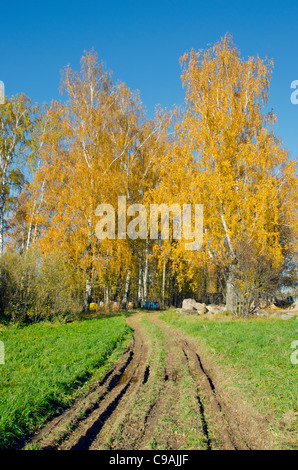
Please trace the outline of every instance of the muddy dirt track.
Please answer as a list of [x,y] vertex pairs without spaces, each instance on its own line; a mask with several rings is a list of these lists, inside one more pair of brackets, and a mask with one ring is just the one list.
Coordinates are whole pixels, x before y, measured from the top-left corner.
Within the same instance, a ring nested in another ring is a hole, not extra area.
[[169,449],[200,449],[204,450],[227,449],[261,449],[266,447],[258,421],[243,410],[240,420],[237,407],[217,384],[208,361],[202,358],[196,343],[181,332],[158,319],[158,313],[136,313],[126,320],[134,331],[134,336],[130,345],[114,366],[88,393],[62,414],[49,421],[27,444],[43,449],[84,450],[124,449],[130,450]]

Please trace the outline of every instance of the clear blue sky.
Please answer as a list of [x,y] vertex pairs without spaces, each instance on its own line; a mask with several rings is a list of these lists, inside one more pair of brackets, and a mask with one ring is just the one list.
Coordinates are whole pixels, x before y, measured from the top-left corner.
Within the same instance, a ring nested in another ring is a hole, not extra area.
[[275,63],[269,98],[269,104],[278,116],[276,132],[290,151],[291,158],[298,156],[298,106],[291,103],[291,82],[298,79],[298,2],[293,0],[208,1],[182,0],[161,0],[73,1],[6,1],[0,0],[0,79],[5,83],[7,97],[22,92],[40,104],[59,98],[60,71],[69,63],[77,71],[80,66],[80,59],[85,50],[94,49],[105,63],[108,69],[113,71],[113,79],[123,81],[132,89],[139,89],[149,117],[153,116],[155,105],[170,108],[175,104],[183,104],[184,94],[181,84],[179,59],[183,53],[191,49],[202,49],[217,41],[228,32],[232,34],[234,42],[243,57],[258,55],[262,58],[268,57],[273,59]]

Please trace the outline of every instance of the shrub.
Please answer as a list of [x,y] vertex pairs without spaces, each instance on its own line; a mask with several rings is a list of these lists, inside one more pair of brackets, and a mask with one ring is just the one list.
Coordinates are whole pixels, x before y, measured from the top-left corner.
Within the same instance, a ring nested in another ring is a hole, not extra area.
[[5,253],[0,260],[0,314],[2,321],[23,322],[27,323],[36,322],[43,319],[49,319],[57,315],[74,314],[80,310],[82,305],[82,288],[79,273],[70,262],[68,262],[58,253],[54,253],[44,259],[36,252],[31,251],[22,254],[16,253]]

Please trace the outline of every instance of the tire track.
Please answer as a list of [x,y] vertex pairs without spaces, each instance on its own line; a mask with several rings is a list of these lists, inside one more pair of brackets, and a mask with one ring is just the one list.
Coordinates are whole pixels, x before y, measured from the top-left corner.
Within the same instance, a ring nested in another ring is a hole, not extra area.
[[115,386],[119,381],[119,379],[132,360],[134,353],[134,338],[131,343],[116,363],[104,376],[97,384],[93,385],[88,393],[76,401],[76,403],[60,414],[56,415],[50,419],[34,437],[29,440],[26,444],[39,446],[44,450],[57,449],[62,442],[66,439],[69,434],[75,432],[81,422],[88,418],[99,406],[99,404]]
[[[166,353],[166,360],[165,369],[163,375],[160,379],[160,393],[157,400],[150,407],[144,421],[144,429],[135,447],[136,450],[145,449],[150,449],[150,443],[160,440],[160,444],[165,448],[176,450],[183,448],[184,444],[184,436],[173,434],[172,430],[181,428],[181,422],[182,418],[176,409],[176,400],[184,394],[181,383],[182,378],[185,374],[185,367],[187,367],[187,360],[180,345],[177,341],[176,336],[170,334],[164,324],[157,321],[156,315],[149,315],[148,320],[160,328],[163,333],[164,337]],[[195,425],[199,432],[204,433],[204,416],[202,416],[201,409],[196,401],[196,421]],[[208,439],[205,439],[206,443],[206,448],[208,448]]]
[[[233,444],[228,431],[222,417],[220,402],[217,400],[216,395],[215,388],[211,379],[205,372],[200,360],[199,356],[190,349],[185,341],[184,349],[182,346],[183,352],[188,362],[190,373],[196,377],[200,387],[204,387],[210,401],[214,418],[216,415],[216,421],[220,424],[221,432],[221,436],[223,440],[223,450],[237,450],[237,447]],[[212,441],[209,436],[209,425],[205,417],[205,411],[203,403],[198,391],[197,399],[199,404],[201,416],[202,417],[204,433],[206,437],[209,450],[212,450]],[[193,368],[190,364],[191,360],[197,362]]]
[[[134,335],[132,342],[117,362],[89,392],[65,412],[49,421],[28,444],[37,444],[43,450],[57,449],[66,450],[91,450],[108,448],[132,450],[144,450],[152,448],[183,449],[188,448],[183,426],[190,428],[196,437],[194,447],[207,450],[220,449],[230,450],[251,449],[245,437],[245,433],[224,401],[202,358],[194,341],[175,328],[158,319],[156,314],[147,315],[147,327],[151,323],[159,335],[151,337],[141,320],[145,315],[139,312],[126,320],[133,329]],[[154,348],[166,352],[162,364]],[[185,406],[185,392],[189,401]]]
[[[72,407],[68,409],[60,415],[51,419],[26,445],[33,445],[37,446],[43,450],[79,450],[88,449],[98,434],[114,414],[123,398],[127,393],[131,394],[134,388],[145,379],[148,380],[149,372],[146,368],[146,361],[147,349],[144,343],[143,337],[138,331],[135,335],[130,345],[117,362],[105,375],[97,384],[93,386],[89,393],[77,401]],[[135,328],[139,329],[138,324]]]
[[132,323],[135,329],[134,340],[132,351],[132,357],[126,367],[122,368],[121,373],[113,377],[109,392],[100,403],[98,409],[77,429],[75,434],[72,435],[59,447],[64,450],[85,450],[93,448],[100,448],[102,435],[106,434],[113,425],[114,420],[117,420],[124,411],[128,404],[123,405],[123,401],[127,398],[130,402],[133,395],[143,381],[146,369],[148,351],[139,324],[134,320]]
[[[181,348],[190,374],[193,378],[196,385],[197,399],[199,409],[198,418],[200,417],[207,447],[211,451],[213,447],[213,440],[209,434],[216,434],[216,441],[220,443],[220,447],[225,450],[250,450],[250,447],[238,427],[238,423],[235,423],[233,417],[224,412],[226,408],[218,393],[215,385],[203,364],[200,356],[197,351],[197,347],[179,331],[173,328],[156,318],[156,316],[152,316],[151,320],[161,328],[169,342],[175,342],[176,355]],[[205,409],[207,405],[211,408],[212,420],[206,417]],[[211,427],[212,433],[209,432]],[[238,428],[236,433],[235,428]]]

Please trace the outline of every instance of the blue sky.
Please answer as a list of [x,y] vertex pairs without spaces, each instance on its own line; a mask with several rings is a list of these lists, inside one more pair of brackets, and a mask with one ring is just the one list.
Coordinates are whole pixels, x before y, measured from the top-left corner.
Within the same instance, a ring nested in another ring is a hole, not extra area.
[[291,0],[228,1],[160,0],[84,1],[0,1],[0,78],[5,84],[7,97],[24,91],[34,102],[42,103],[61,98],[59,94],[60,72],[68,63],[77,71],[80,66],[80,59],[85,50],[94,49],[112,72],[114,81],[122,80],[132,89],[138,89],[149,117],[153,117],[155,105],[170,108],[183,103],[184,91],[181,84],[179,59],[183,53],[192,49],[203,49],[217,41],[227,33],[232,34],[234,42],[243,57],[256,56],[273,58],[275,64],[270,88],[269,105],[277,115],[276,132],[290,152],[291,159],[298,155],[298,106],[291,103],[291,82],[298,79],[298,2]]

